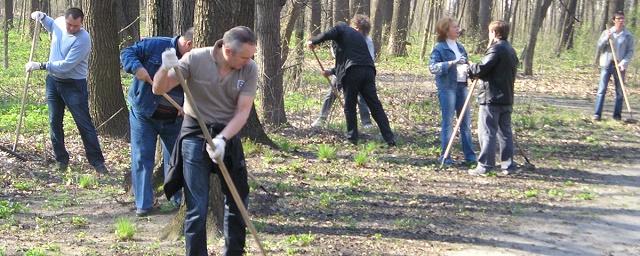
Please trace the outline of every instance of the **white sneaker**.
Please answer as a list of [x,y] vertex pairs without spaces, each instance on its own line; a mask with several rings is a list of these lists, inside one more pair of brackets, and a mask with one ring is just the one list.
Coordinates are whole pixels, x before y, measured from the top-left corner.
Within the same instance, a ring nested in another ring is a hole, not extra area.
[[486,169],[479,166],[473,169],[469,169],[468,171],[468,174],[478,176],[482,176],[486,175]]
[[311,125],[312,127],[317,128],[324,126],[326,121],[324,119],[320,118],[316,119]]
[[365,130],[369,130],[374,128],[373,124],[369,123],[367,124],[362,125],[362,128]]

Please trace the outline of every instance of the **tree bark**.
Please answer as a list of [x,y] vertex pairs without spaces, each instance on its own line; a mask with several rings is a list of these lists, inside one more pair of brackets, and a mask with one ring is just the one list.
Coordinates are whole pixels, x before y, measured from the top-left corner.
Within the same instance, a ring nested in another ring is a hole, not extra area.
[[479,8],[480,0],[467,0],[467,5],[465,17],[465,22],[467,31],[467,35],[472,38],[478,38],[479,33],[480,29],[479,24]]
[[425,60],[427,49],[429,44],[430,32],[431,25],[433,18],[435,6],[435,1],[431,1],[427,18],[428,22],[424,29],[424,33],[423,38],[420,55],[420,59],[423,61]]
[[284,105],[283,78],[281,70],[282,61],[280,33],[280,11],[284,2],[269,0],[256,0],[256,14],[255,32],[258,39],[257,47],[256,60],[260,71],[258,80],[262,92],[263,120],[267,123],[274,125],[281,125],[287,123]]
[[176,35],[180,35],[184,33],[188,28],[193,27],[194,19],[195,0],[173,0],[173,2],[174,32]]
[[373,15],[371,20],[372,22],[372,26],[370,34],[372,38],[376,55],[379,55],[382,43],[383,26],[383,22],[384,18],[383,16],[384,4],[383,6],[384,0],[373,0],[374,7],[373,10]]
[[406,56],[407,54],[406,48],[407,40],[409,12],[410,10],[410,0],[394,0],[394,6],[391,35],[389,43],[388,53],[392,56]]
[[336,23],[341,21],[349,23],[348,22],[350,18],[349,7],[349,0],[333,0],[333,21]]
[[293,69],[293,82],[296,87],[300,86],[302,82],[302,77],[304,58],[304,44],[305,40],[304,36],[305,24],[305,15],[300,15],[296,22],[295,34],[296,42],[295,52],[296,56],[296,60],[295,65]]
[[479,33],[478,38],[480,39],[477,46],[476,50],[477,54],[485,51],[488,41],[488,27],[491,21],[492,10],[493,0],[480,0],[478,15],[479,27]]
[[638,0],[633,0],[631,5],[632,11],[632,16],[630,25],[632,28],[636,28],[637,26],[638,4]]
[[297,21],[300,17],[304,16],[303,8],[307,1],[305,0],[293,0],[292,4],[288,10],[287,16],[287,20],[283,29],[281,33],[282,39],[282,48],[281,57],[282,55],[281,63],[286,63],[289,53],[289,47],[292,35]]
[[40,0],[40,10],[43,12],[48,14],[51,13],[51,7],[50,9],[51,3],[50,5],[50,0]]
[[148,36],[173,36],[173,23],[172,14],[173,16],[172,1],[170,0],[148,0],[147,7],[147,20]]
[[[517,30],[517,17],[519,4],[520,0],[512,0],[512,11],[511,9],[512,14],[510,16],[509,22],[511,29],[508,40],[513,44],[515,43],[515,38]],[[529,0],[524,0],[527,1]]]
[[382,38],[381,42],[386,43],[388,43],[391,35],[392,23],[394,12],[394,0],[378,0],[383,2],[382,15],[383,19],[382,23],[383,29]]
[[140,40],[140,6],[138,1],[124,0],[116,0],[118,7],[117,17],[118,17],[120,45],[120,49],[127,47]]
[[13,28],[14,10],[13,12],[14,6],[14,1],[12,0],[6,0],[4,1],[5,15],[5,21],[7,24],[9,28]]
[[[123,138],[127,138],[129,129],[127,108],[124,99],[120,75],[119,54],[118,44],[116,40],[118,30],[117,26],[116,5],[114,1],[110,0],[84,0],[86,9],[85,23],[87,31],[91,34],[91,51],[89,61],[89,74],[88,78],[89,94],[89,107],[92,114],[93,120],[96,125],[104,124],[99,132],[116,137]],[[114,115],[113,119],[109,120]]]
[[609,1],[607,15],[607,21],[611,21],[613,19],[615,12],[620,11],[624,11],[624,7],[625,0],[607,0]]
[[[563,22],[563,28],[560,40],[560,42],[556,51],[558,55],[563,51],[561,50],[569,49],[573,48],[573,40],[572,40],[574,28],[575,21],[575,17],[577,5],[578,0],[569,0],[568,6],[566,6],[565,14]],[[564,4],[566,3],[561,3]]]
[[3,45],[4,55],[3,66],[6,70],[9,66],[8,57],[8,36],[10,20],[10,16],[9,14],[10,12],[12,17],[13,15],[13,4],[12,0],[5,0],[5,6],[4,4],[5,11],[3,29]]
[[600,31],[606,30],[608,26],[610,23],[610,21],[608,13],[609,12],[610,0],[604,0],[605,6],[604,6],[601,18],[601,22],[599,28],[600,26]]
[[524,74],[527,75],[533,75],[533,61],[536,43],[539,30],[543,23],[546,16],[547,11],[550,5],[553,0],[536,0],[536,7],[532,20],[531,27],[529,35],[529,41],[525,47],[523,52]]
[[323,0],[321,8],[322,12],[322,30],[325,31],[332,27],[334,25],[333,18],[333,1],[329,0]]
[[321,17],[322,11],[321,0],[310,0],[311,8],[311,13],[309,31],[310,36],[314,36],[320,33],[321,27]]
[[370,16],[370,12],[371,0],[351,0],[350,3],[350,10],[351,16],[353,16],[357,14],[362,14],[368,16]]

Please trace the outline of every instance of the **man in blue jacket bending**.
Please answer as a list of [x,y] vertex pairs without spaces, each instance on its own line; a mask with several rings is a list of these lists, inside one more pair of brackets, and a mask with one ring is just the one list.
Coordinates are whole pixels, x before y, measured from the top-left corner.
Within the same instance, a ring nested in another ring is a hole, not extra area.
[[[170,48],[175,48],[179,58],[192,49],[193,33],[193,28],[190,28],[180,36],[172,38],[168,37],[156,37],[146,38],[122,50],[121,55],[121,62],[124,70],[128,73],[134,74],[135,77],[128,93],[128,100],[131,106],[130,116],[131,146],[131,171],[136,209],[136,215],[140,217],[147,216],[153,208],[153,186],[151,177],[153,172],[157,137],[159,134],[162,144],[163,158],[165,177],[168,170],[168,165],[172,151],[182,123],[182,110],[175,107],[165,97],[152,94],[152,78],[161,66],[162,62],[162,52]],[[166,94],[179,105],[183,105],[183,89],[179,85]],[[174,205],[179,206],[181,199],[181,194],[175,194],[171,200]]]

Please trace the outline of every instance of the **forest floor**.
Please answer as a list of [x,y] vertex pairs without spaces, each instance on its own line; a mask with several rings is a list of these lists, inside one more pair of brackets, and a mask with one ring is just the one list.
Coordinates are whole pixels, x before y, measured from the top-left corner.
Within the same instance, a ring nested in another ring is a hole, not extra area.
[[[468,176],[458,146],[452,154],[459,164],[438,172],[436,159],[439,154],[439,108],[433,80],[424,67],[413,70],[381,64],[377,78],[380,97],[398,138],[398,147],[384,148],[377,129],[367,130],[361,144],[356,146],[344,142],[344,118],[341,110],[335,110],[330,125],[322,129],[311,128],[310,124],[317,115],[326,86],[314,72],[305,72],[305,86],[288,87],[285,99],[289,126],[267,129],[279,150],[245,141],[249,169],[260,183],[275,195],[266,194],[252,181],[249,208],[265,247],[274,255],[640,255],[640,125],[611,120],[611,104],[603,121],[593,123],[591,116],[598,71],[590,67],[579,67],[567,72],[550,69],[538,75],[518,78],[513,118],[517,142],[537,168],[504,177],[493,174],[483,177]],[[0,255],[184,255],[184,240],[166,241],[159,238],[160,231],[173,218],[174,212],[166,209],[166,199],[159,197],[160,213],[143,218],[135,217],[132,197],[125,192],[125,177],[129,171],[129,145],[122,140],[100,137],[111,174],[97,177],[87,164],[80,139],[70,116],[65,118],[66,144],[72,156],[72,169],[62,173],[53,172],[42,160],[43,142],[48,141],[46,109],[40,105],[30,107],[25,136],[18,151],[31,161],[22,162],[0,151]],[[0,109],[0,145],[8,147],[13,143],[16,109],[14,104]],[[122,240],[115,235],[117,220],[129,220],[135,228],[132,239]],[[640,106],[638,77],[630,75],[632,106]],[[220,253],[223,240],[210,234],[209,248],[212,255]],[[258,253],[254,240],[248,237],[247,248],[253,256]],[[478,149],[475,120],[473,124],[474,141]],[[473,113],[475,118],[478,106],[473,103]],[[521,165],[525,161],[518,155],[516,159]]]

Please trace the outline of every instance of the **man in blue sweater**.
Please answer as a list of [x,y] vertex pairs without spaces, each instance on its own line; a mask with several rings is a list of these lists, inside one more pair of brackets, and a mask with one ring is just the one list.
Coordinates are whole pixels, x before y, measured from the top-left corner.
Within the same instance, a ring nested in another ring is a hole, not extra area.
[[42,23],[45,28],[52,35],[49,62],[28,62],[25,66],[27,72],[38,70],[45,70],[49,72],[46,81],[46,97],[48,106],[50,127],[50,135],[56,161],[56,170],[66,170],[69,162],[69,155],[64,144],[63,118],[65,106],[68,108],[73,117],[82,139],[88,161],[98,173],[106,173],[107,171],[95,128],[91,120],[88,107],[88,93],[87,86],[88,60],[91,49],[91,39],[89,33],[82,27],[84,15],[81,9],[75,8],[69,8],[62,17],[55,19],[48,17],[45,13],[37,11],[31,14],[31,18]]
[[[131,106],[130,117],[131,141],[131,173],[135,199],[136,213],[140,217],[148,215],[153,206],[153,191],[152,176],[154,165],[157,135],[159,135],[162,143],[165,178],[168,170],[170,157],[182,123],[182,115],[181,110],[174,107],[162,96],[154,95],[152,91],[153,77],[162,64],[162,52],[170,48],[175,48],[178,58],[192,50],[193,28],[190,28],[181,35],[173,38],[167,37],[156,37],[146,38],[122,50],[120,58],[124,70],[128,73],[135,75],[132,85],[129,89],[128,100]],[[177,103],[183,105],[183,87],[177,86],[166,94]],[[176,206],[180,205],[181,195],[178,193],[172,197],[172,203]]]

